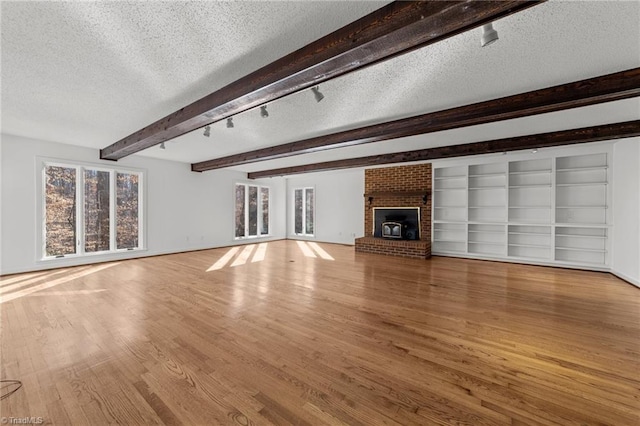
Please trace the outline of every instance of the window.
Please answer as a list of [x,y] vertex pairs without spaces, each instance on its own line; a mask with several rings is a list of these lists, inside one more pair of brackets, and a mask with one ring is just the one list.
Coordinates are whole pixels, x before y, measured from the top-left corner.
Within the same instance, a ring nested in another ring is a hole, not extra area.
[[141,173],[45,162],[43,169],[43,245],[42,258],[56,258],[97,253],[107,253],[125,249],[129,250],[141,248]]
[[116,173],[116,196],[117,200],[116,219],[116,245],[117,249],[128,249],[137,248],[139,244],[139,193],[138,189],[139,175],[130,173]]
[[314,188],[301,188],[294,190],[294,233],[298,235],[314,236]]
[[269,234],[269,188],[254,185],[244,184],[236,184],[235,189],[235,238],[239,238],[265,236]]

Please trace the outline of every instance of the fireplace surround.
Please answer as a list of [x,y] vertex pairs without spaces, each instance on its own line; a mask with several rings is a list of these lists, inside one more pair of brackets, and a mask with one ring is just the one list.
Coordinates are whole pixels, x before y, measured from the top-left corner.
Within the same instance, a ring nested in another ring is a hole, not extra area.
[[[419,164],[415,165],[369,169],[365,170],[364,236],[355,240],[355,252],[362,252],[423,259],[430,257],[431,247],[431,164]],[[383,236],[383,223],[389,224],[389,235]],[[398,225],[401,234],[398,238]]]

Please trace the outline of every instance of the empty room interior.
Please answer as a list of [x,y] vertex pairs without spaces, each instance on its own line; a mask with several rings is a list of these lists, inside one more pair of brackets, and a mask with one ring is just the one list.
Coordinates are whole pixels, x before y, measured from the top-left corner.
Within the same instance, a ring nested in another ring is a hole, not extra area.
[[1,38],[0,245],[0,419],[3,424],[97,425],[108,424],[220,425],[640,425],[640,1],[213,1],[4,1],[0,2]]

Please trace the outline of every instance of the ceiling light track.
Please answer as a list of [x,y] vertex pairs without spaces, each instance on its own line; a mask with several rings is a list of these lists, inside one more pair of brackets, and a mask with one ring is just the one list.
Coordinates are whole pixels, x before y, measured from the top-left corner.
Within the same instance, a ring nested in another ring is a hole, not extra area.
[[620,72],[531,91],[472,104],[339,132],[213,159],[192,164],[192,170],[198,172],[280,158],[337,148],[365,144],[406,137],[536,115],[631,98],[640,96],[640,67]]
[[100,152],[100,159],[117,160],[197,129],[288,95],[362,68],[435,43],[450,37],[540,4],[542,1],[504,0],[503,1],[417,2],[395,1],[255,71],[104,148]]

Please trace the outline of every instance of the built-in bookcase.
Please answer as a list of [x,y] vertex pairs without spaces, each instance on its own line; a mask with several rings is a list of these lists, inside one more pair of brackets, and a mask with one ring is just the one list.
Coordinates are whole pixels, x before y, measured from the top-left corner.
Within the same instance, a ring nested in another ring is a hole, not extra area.
[[474,257],[591,267],[603,267],[609,264],[608,247],[609,226],[611,214],[607,204],[610,197],[608,159],[607,153],[592,154],[466,165],[462,166],[434,168],[433,237],[432,253],[437,254],[467,255]]

